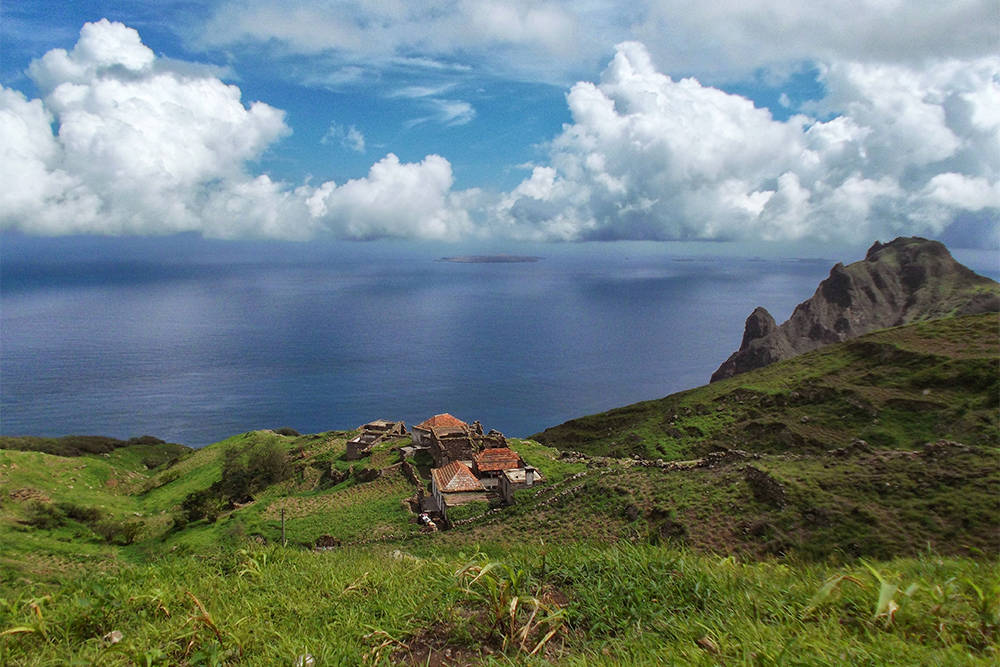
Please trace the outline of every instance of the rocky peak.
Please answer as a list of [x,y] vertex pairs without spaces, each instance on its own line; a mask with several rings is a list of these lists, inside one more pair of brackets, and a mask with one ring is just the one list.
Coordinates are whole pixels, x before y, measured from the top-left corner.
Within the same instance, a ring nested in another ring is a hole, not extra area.
[[764,307],[757,307],[746,320],[745,325],[745,330],[740,350],[748,348],[751,342],[757,339],[762,338],[770,334],[777,328],[777,324],[773,317]]
[[938,242],[916,237],[900,237],[886,244],[876,241],[867,252],[864,260],[845,266],[838,262],[810,299],[798,305],[789,319],[779,326],[765,309],[759,307],[748,317],[741,346],[712,376],[712,381],[723,379],[832,343],[856,337],[874,330],[938,317],[1000,311],[1000,285],[986,277],[980,276],[954,260],[944,245]]

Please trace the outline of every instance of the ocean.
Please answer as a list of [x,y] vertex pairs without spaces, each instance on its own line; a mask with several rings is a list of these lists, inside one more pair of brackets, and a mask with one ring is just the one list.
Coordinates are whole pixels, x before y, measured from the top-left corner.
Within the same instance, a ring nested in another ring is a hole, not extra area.
[[525,436],[575,417],[701,385],[740,343],[745,317],[760,304],[782,322],[828,273],[834,259],[757,259],[677,254],[661,244],[596,244],[532,248],[543,259],[532,263],[454,263],[435,261],[440,256],[462,254],[453,248],[385,243],[318,245],[210,242],[197,239],[39,240],[6,238],[0,272],[0,433],[10,435],[98,434],[124,438],[147,434],[197,447],[252,429],[291,427],[303,432],[350,429],[375,418],[402,419],[409,425],[443,411],[514,436]]

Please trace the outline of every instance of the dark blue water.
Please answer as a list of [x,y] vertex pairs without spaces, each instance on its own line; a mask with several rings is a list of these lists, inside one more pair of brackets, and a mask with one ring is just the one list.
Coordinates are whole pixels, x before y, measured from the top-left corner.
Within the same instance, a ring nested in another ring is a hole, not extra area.
[[452,264],[432,261],[455,250],[380,244],[325,247],[211,243],[177,239],[122,242],[59,241],[6,243],[0,295],[0,430],[4,434],[56,435],[82,433],[129,437],[146,433],[198,447],[250,429],[290,426],[304,432],[349,428],[375,418],[405,419],[408,424],[445,411],[513,435],[527,435],[571,418],[700,385],[739,344],[744,319],[756,305],[765,305],[780,322],[828,274],[831,260],[684,259],[647,246],[554,247],[542,262],[530,264]]

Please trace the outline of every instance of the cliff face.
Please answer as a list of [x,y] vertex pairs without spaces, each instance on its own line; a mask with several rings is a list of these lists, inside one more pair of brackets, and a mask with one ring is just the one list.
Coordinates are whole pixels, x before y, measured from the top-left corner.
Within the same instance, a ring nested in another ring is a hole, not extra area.
[[864,260],[848,265],[836,264],[810,299],[798,305],[789,319],[779,326],[764,308],[758,308],[749,316],[740,348],[723,363],[710,379],[714,382],[833,343],[856,337],[874,330],[938,317],[1000,311],[1000,284],[977,274],[954,260],[943,244],[925,239],[900,237],[885,245],[877,242],[869,249]]

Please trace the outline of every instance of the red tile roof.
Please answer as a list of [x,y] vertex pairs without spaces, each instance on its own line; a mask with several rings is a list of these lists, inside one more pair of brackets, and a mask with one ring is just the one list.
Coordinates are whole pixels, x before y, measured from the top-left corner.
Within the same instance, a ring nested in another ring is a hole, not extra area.
[[428,430],[434,427],[467,427],[468,425],[450,414],[446,413],[436,415],[417,425],[417,428]]
[[444,493],[485,491],[484,487],[468,467],[459,461],[454,461],[442,467],[432,469],[431,474],[438,489]]
[[508,448],[502,447],[500,448],[488,448],[474,455],[474,461],[478,469],[482,472],[500,471],[509,469],[518,468],[522,466],[521,458],[517,452]]

